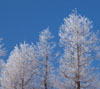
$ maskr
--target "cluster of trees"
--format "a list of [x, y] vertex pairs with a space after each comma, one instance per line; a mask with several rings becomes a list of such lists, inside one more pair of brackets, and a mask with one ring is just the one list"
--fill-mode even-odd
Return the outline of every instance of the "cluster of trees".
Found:
[[[100, 82], [99, 75], [100, 73], [98, 67], [94, 63], [95, 61], [99, 61], [100, 45], [99, 37], [98, 32], [99, 31], [95, 32], [92, 30], [92, 22], [87, 18], [83, 16], [82, 16], [75, 11], [74, 12], [64, 19], [64, 23], [60, 28], [59, 32], [60, 42], [59, 40], [60, 46], [64, 49], [62, 50], [64, 51], [59, 53], [55, 51], [56, 44], [53, 40], [54, 36], [53, 36], [48, 28], [42, 31], [39, 36], [39, 40], [40, 41], [35, 44], [32, 43], [31, 45], [25, 42], [15, 46], [13, 51], [11, 52], [9, 57], [6, 63], [3, 61], [0, 62], [1, 74], [0, 79], [1, 89], [100, 89]], [[1, 43], [0, 48], [0, 55], [1, 57], [5, 55], [5, 49], [1, 46], [3, 46]]]

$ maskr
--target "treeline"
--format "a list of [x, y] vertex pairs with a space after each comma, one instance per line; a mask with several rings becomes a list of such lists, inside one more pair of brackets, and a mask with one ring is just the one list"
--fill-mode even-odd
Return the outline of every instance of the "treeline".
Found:
[[[100, 54], [100, 48], [99, 31], [95, 32], [92, 27], [93, 27], [92, 23], [89, 19], [77, 13], [75, 9], [68, 17], [64, 18], [64, 22], [61, 26], [58, 33], [60, 38], [58, 43], [54, 42], [53, 37], [54, 39], [54, 37], [48, 28], [42, 31], [39, 35], [39, 42], [35, 43], [36, 44], [32, 43], [31, 45], [25, 42], [15, 46], [13, 50], [10, 54], [9, 58], [8, 58], [6, 64], [2, 59], [0, 63], [0, 71], [1, 69], [0, 79], [1, 89], [100, 89], [100, 79], [99, 65], [95, 66], [97, 65], [93, 62], [99, 62]], [[2, 43], [0, 46], [0, 55], [1, 57], [5, 55], [6, 53], [5, 49], [4, 49]], [[56, 49], [56, 44], [60, 44], [59, 48], [60, 47], [62, 47], [64, 53], [60, 52], [56, 52], [55, 47]]]

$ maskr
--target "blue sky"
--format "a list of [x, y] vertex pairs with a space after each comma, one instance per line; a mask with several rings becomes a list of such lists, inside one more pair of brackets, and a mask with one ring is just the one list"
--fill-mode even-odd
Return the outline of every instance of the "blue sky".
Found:
[[5, 46], [5, 47], [8, 51], [8, 55], [10, 52], [16, 44], [18, 44], [21, 42], [25, 41], [30, 43], [33, 42], [35, 43], [38, 39], [39, 32], [48, 27], [49, 27], [51, 31], [55, 36], [56, 41], [58, 40], [58, 36], [57, 36], [60, 25], [63, 23], [63, 18], [67, 16], [71, 13], [73, 9], [77, 8], [78, 13], [79, 13], [86, 16], [87, 17], [91, 20], [93, 21], [94, 29], [100, 29], [100, 0], [0, 0], [0, 37], [2, 37], [4, 39], [3, 42]]

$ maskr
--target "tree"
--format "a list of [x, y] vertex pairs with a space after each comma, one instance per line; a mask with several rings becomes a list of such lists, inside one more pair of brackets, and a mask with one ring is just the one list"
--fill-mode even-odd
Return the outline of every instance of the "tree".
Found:
[[[0, 38], [0, 77], [1, 75], [2, 70], [5, 65], [5, 63], [3, 59], [3, 58], [6, 54], [6, 51], [4, 47], [3, 48], [4, 44], [2, 44], [2, 38]], [[1, 77], [0, 79], [0, 87], [1, 85]]]
[[79, 13], [78, 15], [76, 9], [74, 12], [69, 15], [69, 17], [67, 17], [64, 19], [64, 23], [60, 28], [59, 34], [60, 38], [60, 44], [64, 49], [64, 53], [59, 62], [60, 62], [60, 71], [62, 87], [65, 89], [91, 89], [95, 87], [97, 85], [93, 86], [94, 78], [96, 78], [96, 76], [94, 74], [94, 69], [92, 64], [95, 59], [96, 59], [97, 52], [99, 51], [98, 49], [98, 45], [99, 39], [98, 41], [97, 33], [94, 33], [92, 30], [92, 23], [89, 19], [85, 17], [80, 15]]
[[35, 80], [36, 82], [36, 78], [34, 77], [36, 77], [38, 72], [37, 67], [37, 60], [35, 56], [34, 49], [32, 46], [26, 43], [22, 44], [20, 44], [20, 47], [16, 46], [15, 47], [13, 51], [11, 53], [8, 60], [7, 61], [6, 65], [5, 63], [5, 68], [3, 70], [2, 74], [1, 83], [2, 89], [35, 89], [36, 85]]
[[1, 43], [0, 46], [0, 57], [2, 57], [6, 55], [6, 52], [5, 48], [2, 47], [4, 46], [1, 42], [2, 42], [2, 38], [0, 38], [0, 43]]
[[55, 44], [56, 43], [52, 42], [53, 35], [52, 37], [51, 33], [48, 28], [44, 30], [40, 33], [39, 37], [39, 41], [36, 46], [37, 54], [38, 58], [40, 62], [40, 74], [41, 78], [40, 76], [41, 83], [41, 87], [40, 89], [42, 89], [42, 88], [45, 89], [51, 89], [49, 88], [53, 89], [54, 79], [54, 70], [53, 72], [54, 69], [53, 62], [55, 58], [54, 55], [54, 51], [53, 50], [55, 46]]

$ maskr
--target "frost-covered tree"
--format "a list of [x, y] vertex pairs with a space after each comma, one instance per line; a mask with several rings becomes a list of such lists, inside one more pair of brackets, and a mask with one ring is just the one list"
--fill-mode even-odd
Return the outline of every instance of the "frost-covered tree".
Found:
[[1, 57], [5, 56], [6, 52], [5, 48], [2, 47], [4, 46], [1, 42], [2, 42], [2, 38], [0, 38], [0, 58]]
[[[64, 20], [64, 23], [60, 28], [59, 34], [60, 38], [60, 44], [64, 49], [64, 53], [59, 62], [60, 64], [60, 70], [59, 70], [61, 78], [60, 81], [61, 81], [60, 83], [61, 89], [98, 89], [94, 87], [98, 86], [96, 85], [98, 84], [94, 84], [95, 82], [93, 81], [97, 79], [96, 75], [94, 75], [95, 67], [94, 69], [92, 64], [96, 57], [98, 50], [98, 45], [99, 39], [98, 41], [97, 33], [94, 33], [92, 29], [92, 23], [89, 19], [85, 17], [80, 15], [81, 14], [77, 14], [77, 11], [75, 11], [68, 16], [70, 17], [66, 17]], [[97, 81], [96, 83], [98, 83]]]
[[38, 72], [37, 67], [37, 60], [35, 56], [34, 49], [32, 46], [26, 43], [22, 44], [20, 44], [20, 47], [16, 46], [15, 47], [13, 51], [11, 53], [8, 60], [7, 61], [6, 65], [5, 63], [5, 68], [3, 69], [1, 81], [1, 86], [2, 88], [0, 89], [39, 89], [37, 88], [36, 87], [36, 80], [37, 82], [36, 77]]
[[54, 70], [53, 72], [54, 69], [53, 62], [55, 58], [54, 56], [55, 54], [54, 55], [54, 50], [53, 50], [55, 46], [55, 44], [52, 40], [53, 37], [51, 33], [48, 28], [44, 30], [40, 33], [39, 37], [39, 41], [36, 46], [37, 54], [38, 58], [40, 62], [40, 74], [41, 88], [39, 89], [53, 89], [54, 85], [53, 87], [54, 81]]
[[[1, 75], [2, 70], [5, 65], [5, 63], [3, 59], [4, 56], [6, 55], [6, 51], [4, 47], [3, 48], [4, 44], [2, 44], [2, 38], [0, 38], [0, 77]], [[1, 76], [0, 78], [0, 87], [1, 85]]]

